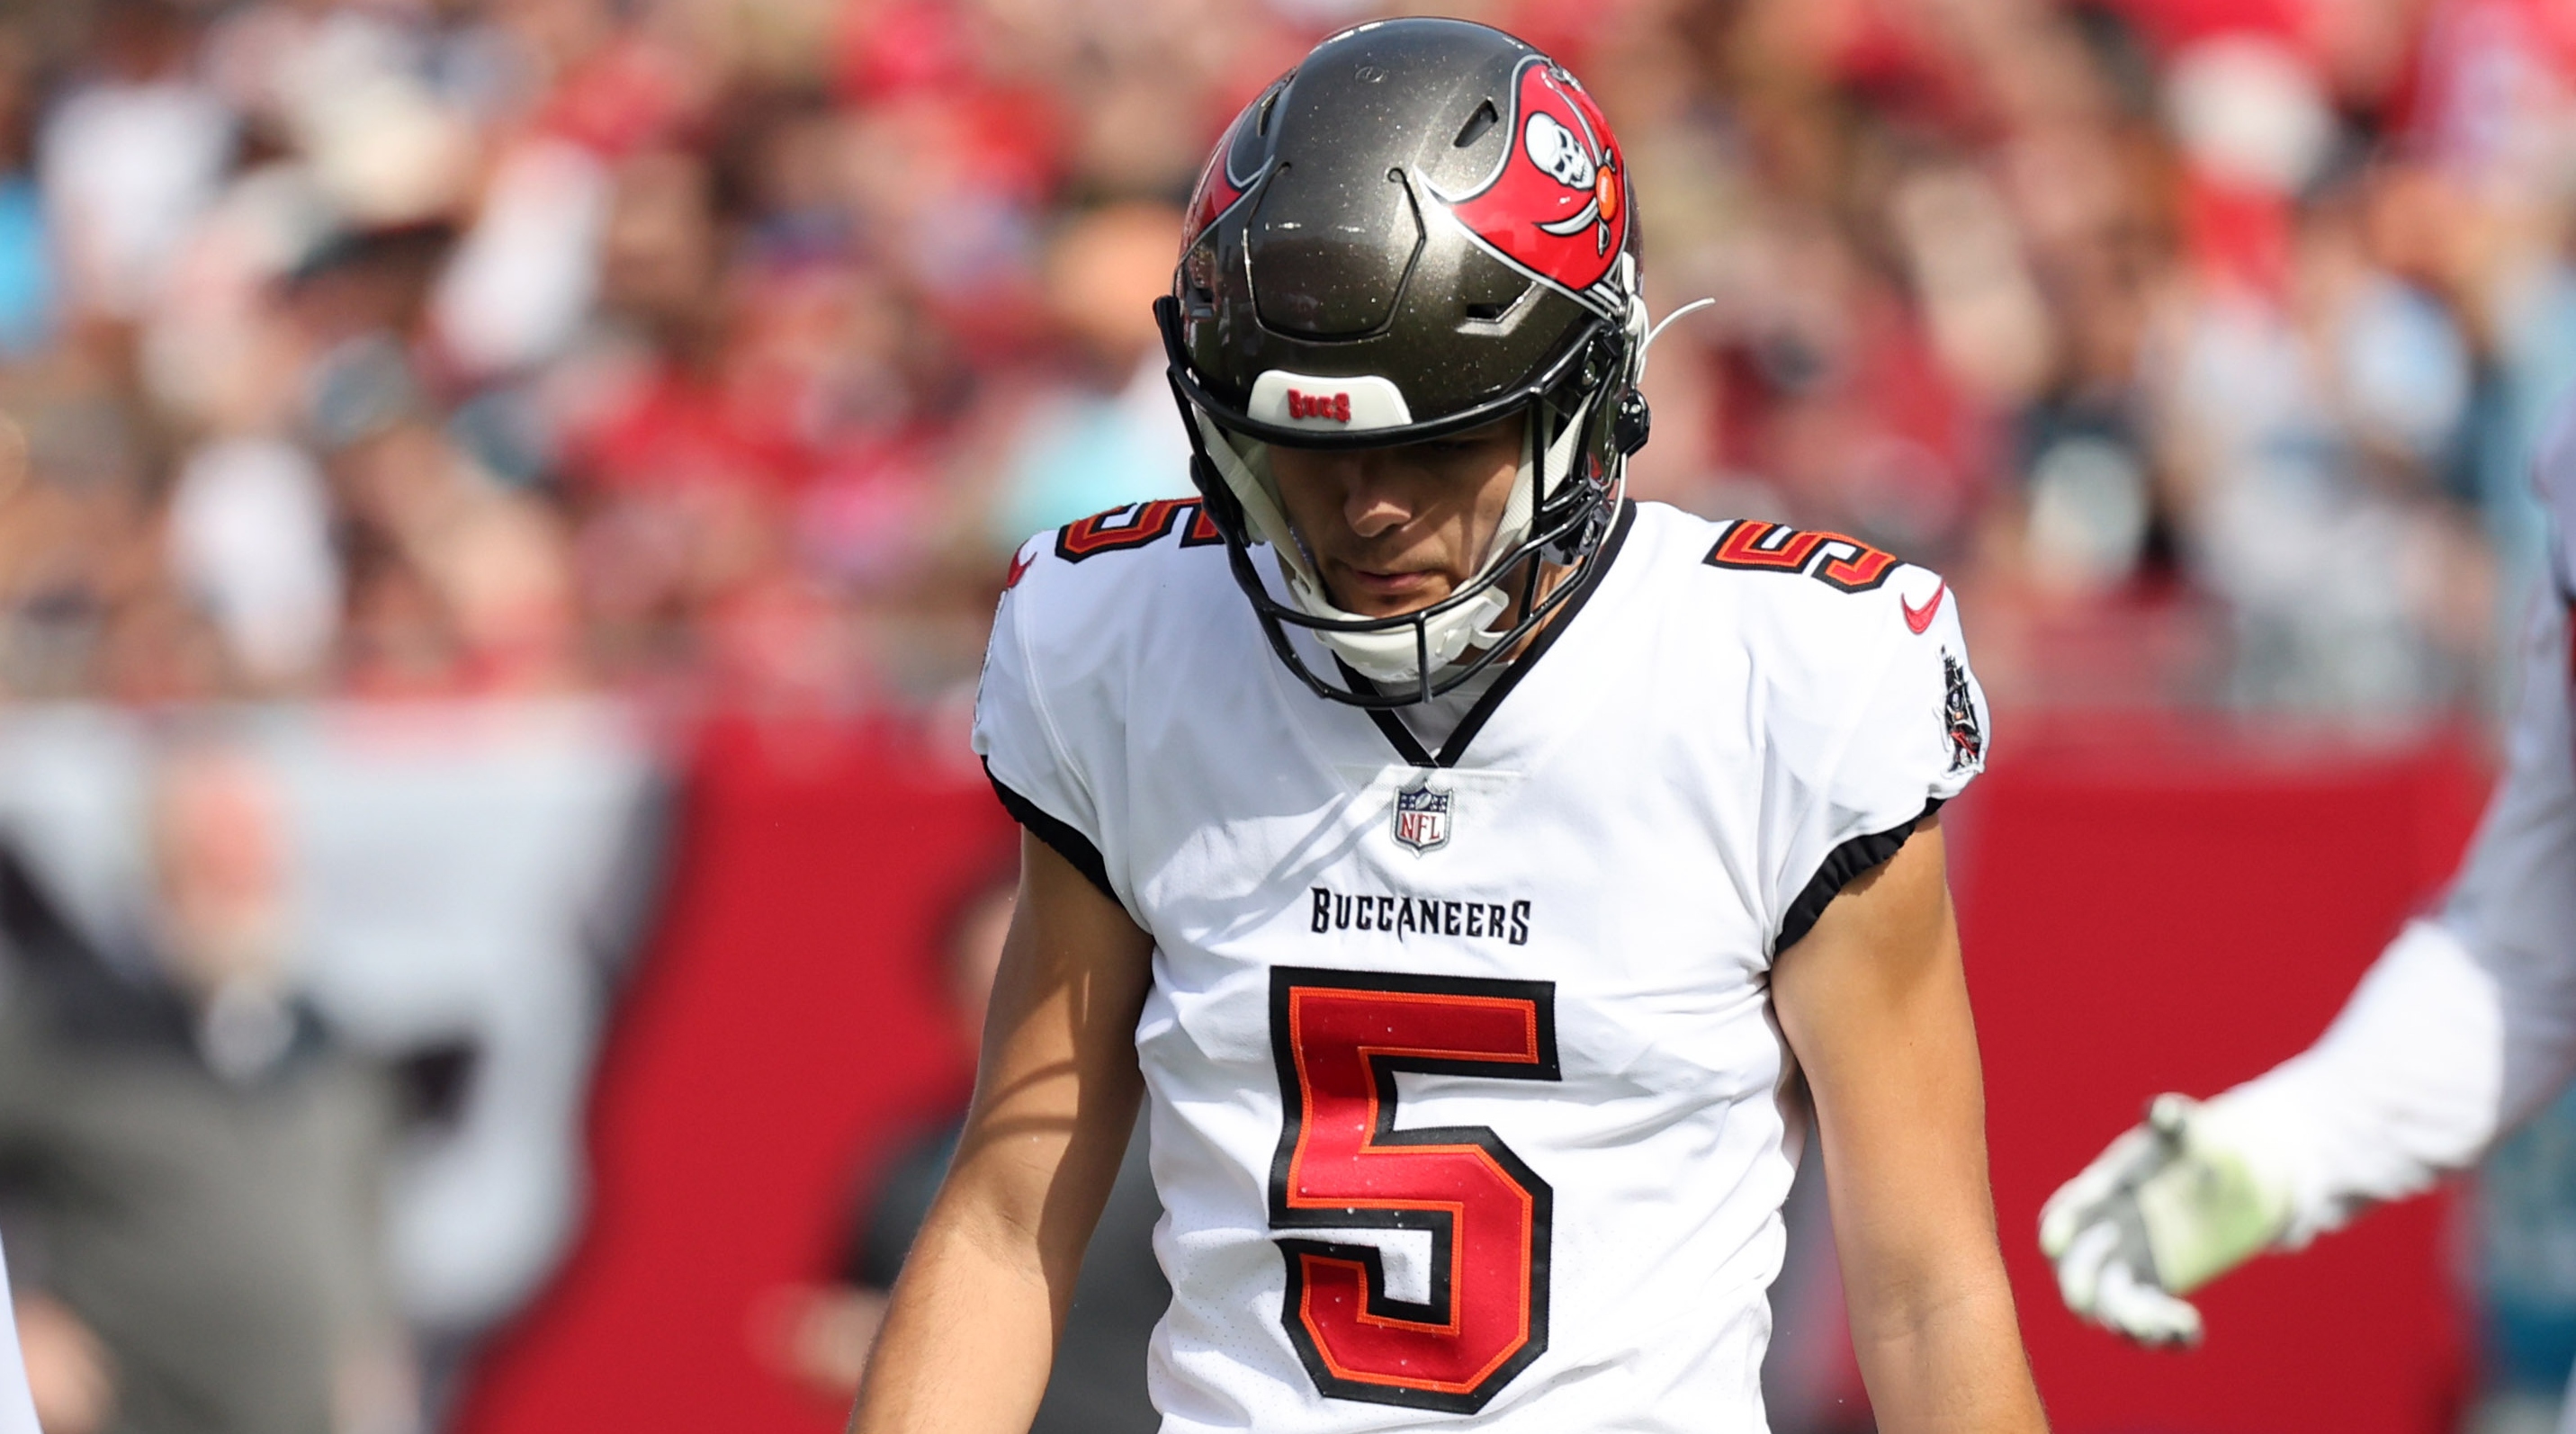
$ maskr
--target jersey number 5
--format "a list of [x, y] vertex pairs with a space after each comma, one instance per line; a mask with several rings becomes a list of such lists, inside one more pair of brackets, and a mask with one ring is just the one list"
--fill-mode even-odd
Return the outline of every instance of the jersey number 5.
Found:
[[1422, 1230], [1432, 1237], [1427, 1299], [1419, 1304], [1391, 1298], [1379, 1249], [1321, 1239], [1281, 1238], [1287, 1278], [1282, 1321], [1318, 1391], [1330, 1397], [1459, 1413], [1475, 1413], [1547, 1347], [1552, 1191], [1489, 1127], [1477, 1126], [1396, 1130], [1398, 1071], [1513, 1080], [1560, 1080], [1551, 983], [1274, 968], [1271, 985], [1272, 1037], [1285, 1114], [1269, 1182], [1271, 1224], [1281, 1230]]

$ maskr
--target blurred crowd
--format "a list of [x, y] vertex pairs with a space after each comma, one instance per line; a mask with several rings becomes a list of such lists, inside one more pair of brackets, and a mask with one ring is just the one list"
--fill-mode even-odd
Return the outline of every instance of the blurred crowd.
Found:
[[[1223, 122], [1317, 36], [1379, 8], [1349, 0], [50, 0], [0, 8], [0, 697], [19, 700], [605, 693], [827, 711], [941, 696], [971, 678], [1004, 554], [1027, 532], [1188, 483], [1146, 305], [1167, 284], [1179, 206]], [[1599, 95], [1631, 154], [1657, 309], [1714, 295], [1655, 350], [1656, 439], [1635, 473], [1641, 495], [1850, 531], [1942, 569], [1972, 593], [1983, 670], [2016, 705], [2232, 704], [2398, 720], [2481, 698], [2499, 614], [2534, 566], [2523, 461], [2548, 398], [2576, 369], [2576, 275], [2567, 258], [2576, 23], [2540, 0], [1498, 0], [1447, 8], [1511, 27], [1564, 57]]]
[[519, 696], [574, 690], [836, 707], [940, 692], [973, 672], [1001, 559], [1024, 531], [1186, 483], [1168, 400], [1143, 374], [1150, 297], [1167, 283], [1180, 191], [1226, 108], [1297, 52], [1294, 26], [1230, 23], [1198, 6], [712, 3], [101, 0], [10, 8], [0, 44], [0, 408], [14, 421], [0, 497], [0, 693], [153, 702], [237, 696]]
[[1656, 282], [1667, 299], [1714, 292], [1720, 314], [1667, 353], [1646, 485], [1703, 510], [1784, 509], [1797, 520], [1852, 530], [1960, 578], [2001, 703], [2021, 707], [2221, 703], [2381, 722], [2479, 698], [2500, 605], [2525, 586], [2535, 520], [2523, 465], [2550, 398], [2576, 370], [2576, 327], [2568, 321], [2568, 11], [2518, 0], [2144, 0], [2110, 8], [1976, 0], [1823, 4], [1746, 0], [1649, 17], [1630, 44], [1606, 34], [1590, 67], [1634, 158]]

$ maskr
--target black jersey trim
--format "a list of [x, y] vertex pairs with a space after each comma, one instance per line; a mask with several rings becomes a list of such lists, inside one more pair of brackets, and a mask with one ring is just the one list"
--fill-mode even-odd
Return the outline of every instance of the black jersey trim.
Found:
[[1493, 687], [1472, 707], [1441, 748], [1435, 764], [1443, 768], [1454, 767], [1503, 700], [1572, 625], [1616, 561], [1633, 524], [1636, 508], [1633, 501], [1623, 499], [1611, 530], [1603, 539], [1600, 553], [1577, 580], [1580, 585], [1556, 617], [1539, 632], [1529, 649], [1515, 658]]
[[[1393, 709], [1372, 707], [1365, 709], [1373, 722], [1405, 762], [1420, 768], [1432, 768], [1439, 765], [1414, 732], [1398, 717]], [[1352, 684], [1357, 690], [1373, 692], [1379, 690], [1374, 681], [1359, 673], [1337, 655], [1334, 659], [1346, 683]]]
[[988, 760], [985, 764], [986, 775], [1002, 805], [1014, 820], [1067, 860], [1100, 891], [1124, 910], [1124, 904], [1110, 882], [1104, 861], [1096, 845], [1074, 827], [1048, 813], [993, 774]]
[[1805, 937], [1838, 893], [1852, 881], [1890, 860], [1919, 826], [1942, 806], [1942, 798], [1930, 799], [1920, 814], [1891, 829], [1850, 839], [1828, 853], [1814, 876], [1790, 905], [1773, 946], [1775, 959]]
[[[1368, 708], [1371, 719], [1405, 762], [1418, 767], [1444, 769], [1455, 767], [1497, 708], [1572, 623], [1601, 584], [1618, 555], [1633, 524], [1636, 508], [1634, 500], [1623, 500], [1610, 532], [1603, 538], [1600, 550], [1575, 581], [1579, 584], [1552, 619], [1542, 627], [1527, 650], [1507, 663], [1499, 678], [1468, 711], [1434, 756], [1392, 709]], [[1378, 686], [1336, 658], [1346, 680], [1372, 693]]]

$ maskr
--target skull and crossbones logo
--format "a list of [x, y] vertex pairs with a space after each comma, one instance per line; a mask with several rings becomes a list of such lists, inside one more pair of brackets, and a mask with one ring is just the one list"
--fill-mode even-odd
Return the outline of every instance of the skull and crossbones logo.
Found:
[[1543, 232], [1562, 237], [1578, 234], [1588, 227], [1595, 228], [1597, 252], [1606, 252], [1618, 210], [1619, 190], [1614, 164], [1605, 166], [1594, 158], [1588, 140], [1545, 111], [1532, 112], [1522, 133], [1524, 151], [1535, 166], [1568, 189], [1591, 194], [1583, 209], [1563, 220], [1538, 225]]

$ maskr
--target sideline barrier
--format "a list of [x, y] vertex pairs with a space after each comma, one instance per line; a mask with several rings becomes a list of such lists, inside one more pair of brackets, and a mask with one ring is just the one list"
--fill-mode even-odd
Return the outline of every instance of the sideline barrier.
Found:
[[705, 728], [691, 753], [660, 929], [614, 1016], [590, 1113], [591, 1220], [559, 1278], [486, 1358], [457, 1426], [474, 1434], [563, 1434], [567, 1431], [838, 1431], [845, 1415], [758, 1365], [751, 1327], [764, 1292], [828, 1272], [847, 1228], [854, 1177], [923, 1121], [963, 1096], [972, 1068], [943, 1000], [937, 929], [959, 898], [1013, 858], [1013, 832], [978, 769], [931, 753], [924, 736], [877, 724], [778, 727], [733, 720]]
[[[2065, 1314], [2034, 1244], [2039, 1203], [2163, 1088], [2209, 1093], [2270, 1065], [2315, 1037], [2388, 936], [2446, 877], [2482, 803], [2487, 777], [2471, 743], [2450, 738], [2380, 752], [2150, 725], [2069, 741], [2018, 739], [1948, 820], [1985, 1058], [1995, 1179], [2005, 1248], [2040, 1383], [2059, 1434], [2274, 1434], [2285, 1429], [2414, 1434], [2450, 1429], [2470, 1381], [2464, 1313], [2443, 1261], [2447, 1196], [2377, 1213], [2298, 1257], [2262, 1261], [2205, 1293], [2212, 1345], [2188, 1354], [2136, 1352]], [[746, 1329], [761, 1290], [825, 1270], [853, 1171], [968, 1079], [936, 996], [933, 930], [947, 903], [1009, 850], [1010, 832], [977, 772], [923, 757], [915, 739], [883, 731], [805, 733], [785, 741], [740, 722], [709, 730], [697, 750], [665, 923], [612, 1031], [592, 1118], [593, 1220], [563, 1277], [489, 1360], [462, 1427], [471, 1434], [758, 1429], [829, 1434], [842, 1416], [755, 1366]]]

